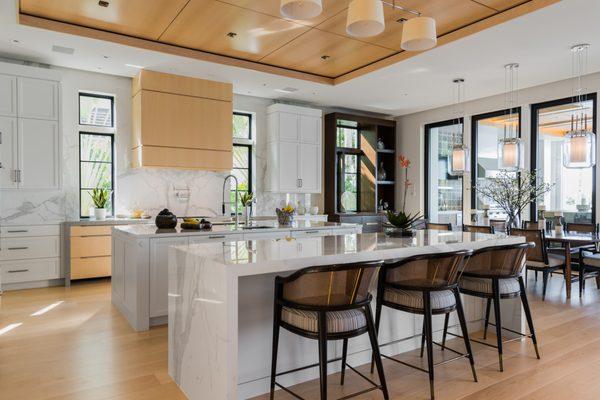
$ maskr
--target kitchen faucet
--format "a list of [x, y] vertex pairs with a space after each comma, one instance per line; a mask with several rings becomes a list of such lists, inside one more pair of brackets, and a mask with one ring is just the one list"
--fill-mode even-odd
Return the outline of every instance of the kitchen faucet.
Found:
[[222, 201], [223, 199], [222, 208], [222, 212], [224, 216], [226, 213], [226, 205], [230, 205], [233, 203], [230, 201], [225, 201], [226, 186], [229, 179], [233, 178], [235, 185], [235, 227], [237, 229], [239, 225], [239, 216], [237, 211], [238, 197], [239, 194], [238, 189], [238, 181], [235, 176], [230, 174], [225, 179], [223, 184], [223, 188]]

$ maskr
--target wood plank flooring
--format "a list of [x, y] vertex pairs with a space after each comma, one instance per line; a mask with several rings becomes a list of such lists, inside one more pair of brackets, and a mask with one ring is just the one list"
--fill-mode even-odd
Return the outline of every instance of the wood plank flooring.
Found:
[[[186, 399], [167, 374], [167, 328], [159, 327], [143, 333], [135, 333], [110, 302], [110, 281], [92, 281], [75, 284], [70, 288], [63, 287], [6, 292], [0, 298], [0, 399], [123, 400]], [[529, 399], [600, 399], [600, 379], [596, 379], [600, 366], [600, 294], [593, 280], [588, 280], [587, 292], [581, 301], [577, 296], [577, 283], [573, 288], [574, 299], [566, 300], [562, 276], [551, 277], [547, 300], [541, 303], [541, 280], [536, 285], [530, 273], [529, 295], [539, 340], [542, 359], [537, 361], [530, 341], [514, 342], [506, 345], [504, 362], [505, 372], [498, 372], [496, 350], [474, 343], [475, 356], [479, 383], [473, 383], [467, 361], [457, 361], [436, 368], [436, 399], [506, 400]], [[427, 375], [387, 360], [384, 364], [392, 399], [428, 399]], [[365, 387], [364, 381], [348, 371], [344, 388], [338, 385], [339, 375], [329, 375], [329, 398], [336, 398]], [[313, 381], [294, 387], [299, 393], [309, 399], [318, 399], [318, 381]], [[413, 352], [402, 356], [411, 362], [422, 363], [417, 353]], [[381, 393], [373, 392], [357, 399], [382, 399]], [[287, 400], [293, 397], [279, 391], [276, 400]], [[451, 341], [452, 346], [462, 350], [461, 342]], [[436, 358], [441, 359], [444, 355], [436, 349]], [[261, 395], [260, 400], [269, 398]], [[490, 333], [488, 339], [495, 339]]]

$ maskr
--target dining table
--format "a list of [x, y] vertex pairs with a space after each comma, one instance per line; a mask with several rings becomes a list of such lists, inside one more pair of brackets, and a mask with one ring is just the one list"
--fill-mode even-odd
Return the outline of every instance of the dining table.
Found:
[[564, 251], [565, 259], [565, 268], [564, 273], [566, 285], [566, 295], [568, 300], [571, 296], [572, 276], [571, 254], [572, 249], [583, 246], [596, 244], [600, 243], [600, 236], [598, 233], [584, 232], [566, 232], [557, 234], [553, 229], [545, 232], [545, 238], [547, 243], [558, 243]]

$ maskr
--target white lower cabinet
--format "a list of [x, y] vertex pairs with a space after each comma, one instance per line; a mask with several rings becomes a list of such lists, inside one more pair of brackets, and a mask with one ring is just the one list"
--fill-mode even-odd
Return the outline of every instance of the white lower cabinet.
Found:
[[2, 278], [1, 280], [3, 284], [17, 283], [55, 279], [59, 277], [60, 271], [59, 258], [49, 258], [47, 259], [38, 259], [11, 261], [3, 262], [1, 270]]
[[168, 268], [169, 246], [188, 245], [188, 237], [170, 237], [168, 238], [159, 238], [150, 240], [150, 253], [149, 288], [150, 297], [149, 301], [150, 317], [157, 317], [167, 315], [168, 311]]

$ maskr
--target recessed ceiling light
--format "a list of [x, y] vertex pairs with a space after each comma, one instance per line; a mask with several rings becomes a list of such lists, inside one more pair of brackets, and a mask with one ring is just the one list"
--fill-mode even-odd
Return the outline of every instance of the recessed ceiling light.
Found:
[[331, 57], [328, 55], [322, 55], [321, 58], [324, 62], [325, 61], [329, 59]]
[[229, 32], [228, 34], [227, 32], [227, 36], [231, 38], [233, 38], [237, 36], [237, 33], [233, 32]]
[[12, 39], [11, 42], [14, 43], [20, 43], [20, 41], [16, 39]]
[[105, 59], [109, 59], [109, 56], [104, 55], [103, 58]]
[[133, 68], [142, 69], [146, 68], [144, 67], [139, 65], [133, 64], [125, 64], [125, 66]]
[[54, 52], [71, 55], [74, 53], [75, 49], [73, 48], [56, 45], [53, 45], [52, 47], [52, 51]]
[[407, 21], [407, 19], [402, 17], [398, 19], [395, 21], [398, 23], [403, 23]]
[[291, 87], [283, 87], [285, 88], [275, 89], [275, 91], [285, 93], [293, 93], [299, 90], [299, 89]]
[[99, 6], [104, 7], [105, 7], [105, 8], [109, 6], [109, 2], [104, 0], [100, 0], [98, 3]]

